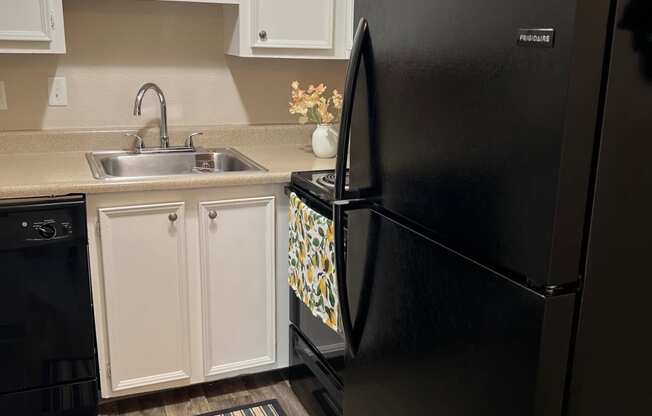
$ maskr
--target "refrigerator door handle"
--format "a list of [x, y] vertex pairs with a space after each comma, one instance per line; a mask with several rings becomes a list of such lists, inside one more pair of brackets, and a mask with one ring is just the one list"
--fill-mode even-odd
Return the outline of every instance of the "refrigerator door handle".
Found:
[[346, 270], [345, 235], [344, 222], [344, 212], [359, 209], [369, 209], [372, 204], [362, 199], [355, 199], [353, 200], [339, 200], [333, 202], [335, 257], [335, 265], [341, 315], [346, 344], [351, 357], [355, 357], [357, 352], [358, 342], [354, 339], [353, 322], [350, 309], [347, 283]]
[[333, 204], [333, 210], [336, 270], [340, 307], [346, 344], [350, 355], [355, 357], [357, 345], [353, 338], [353, 326], [349, 304], [346, 274], [344, 215], [345, 210], [353, 209], [355, 204], [349, 199], [356, 192], [346, 191], [346, 171], [349, 147], [351, 122], [353, 109], [353, 103], [357, 82], [359, 70], [362, 61], [364, 44], [368, 33], [368, 24], [365, 18], [361, 18], [356, 29], [345, 83], [344, 98], [339, 135], [339, 140], [335, 173], [336, 178], [335, 189], [336, 200]]
[[351, 124], [354, 100], [360, 66], [362, 62], [364, 47], [368, 34], [368, 24], [366, 18], [361, 18], [358, 24], [355, 35], [351, 52], [351, 56], [347, 70], [343, 100], [343, 106], [340, 126], [338, 147], [335, 173], [336, 177], [335, 190], [335, 196], [336, 200], [342, 200], [350, 198], [356, 193], [351, 190], [346, 191], [346, 169], [348, 156], [350, 137]]

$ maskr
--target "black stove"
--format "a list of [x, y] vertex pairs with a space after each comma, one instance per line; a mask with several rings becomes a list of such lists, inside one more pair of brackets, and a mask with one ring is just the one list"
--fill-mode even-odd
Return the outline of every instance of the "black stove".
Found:
[[[290, 289], [290, 356], [289, 379], [291, 387], [303, 405], [313, 415], [342, 416], [343, 400], [344, 336], [331, 330], [318, 319]], [[329, 218], [333, 215], [332, 204], [335, 199], [335, 175], [333, 170], [292, 172], [290, 185], [286, 188], [286, 192], [296, 194], [308, 207]], [[348, 187], [348, 173], [345, 183]]]

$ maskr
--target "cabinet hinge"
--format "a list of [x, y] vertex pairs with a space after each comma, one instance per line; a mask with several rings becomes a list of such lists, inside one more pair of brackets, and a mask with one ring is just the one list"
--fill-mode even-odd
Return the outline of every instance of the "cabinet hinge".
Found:
[[96, 232], [98, 240], [101, 241], [101, 227], [99, 219], [98, 219], [96, 223]]
[[50, 25], [52, 30], [55, 30], [56, 25], [55, 22], [54, 11], [51, 10], [50, 13]]
[[106, 370], [107, 378], [111, 379], [111, 368], [110, 364], [106, 364]]

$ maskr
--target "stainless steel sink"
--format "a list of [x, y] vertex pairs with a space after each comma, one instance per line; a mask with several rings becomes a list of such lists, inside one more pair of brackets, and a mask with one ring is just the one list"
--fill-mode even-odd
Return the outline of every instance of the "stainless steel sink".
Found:
[[192, 174], [202, 175], [211, 174], [222, 174], [230, 172], [265, 171], [263, 167], [230, 147], [220, 149], [198, 149], [195, 151], [179, 152], [142, 153], [126, 151], [108, 151], [87, 153], [87, 159], [94, 177], [98, 179], [127, 179]]

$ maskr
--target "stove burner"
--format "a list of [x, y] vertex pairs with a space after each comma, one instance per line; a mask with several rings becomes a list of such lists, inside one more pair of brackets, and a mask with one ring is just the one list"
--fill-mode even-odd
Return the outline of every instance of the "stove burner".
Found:
[[335, 184], [335, 174], [333, 173], [329, 173], [325, 175], [318, 178], [317, 181], [320, 184], [325, 186], [329, 188], [334, 188]]

